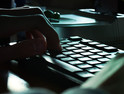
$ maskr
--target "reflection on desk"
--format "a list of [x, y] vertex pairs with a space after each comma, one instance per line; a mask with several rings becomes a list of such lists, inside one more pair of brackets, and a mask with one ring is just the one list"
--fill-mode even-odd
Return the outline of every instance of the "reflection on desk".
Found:
[[26, 90], [28, 90], [29, 86], [29, 84], [24, 80], [10, 72], [9, 71], [8, 78], [8, 82], [7, 86], [9, 91], [12, 92], [18, 92]]
[[[11, 92], [19, 92], [21, 91], [30, 89], [35, 88], [44, 88], [54, 92], [59, 93], [63, 91], [64, 91], [64, 90], [77, 85], [66, 79], [61, 75], [58, 74], [46, 68], [42, 68], [44, 67], [39, 65], [37, 67], [36, 62], [32, 63], [28, 64], [30, 65], [24, 64], [22, 61], [21, 64], [16, 63], [18, 64], [16, 65], [12, 65], [8, 74], [8, 80], [7, 87], [10, 93]], [[43, 65], [43, 61], [42, 60], [41, 65]]]

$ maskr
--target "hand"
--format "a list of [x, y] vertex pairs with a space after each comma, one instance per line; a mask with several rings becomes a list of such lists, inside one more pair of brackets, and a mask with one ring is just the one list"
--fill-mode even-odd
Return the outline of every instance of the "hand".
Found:
[[[8, 37], [16, 33], [21, 31], [30, 32], [30, 33], [28, 34], [33, 36], [33, 38], [32, 40], [30, 36], [30, 39], [23, 41], [15, 45], [9, 47], [1, 48], [0, 47], [1, 51], [3, 48], [3, 53], [1, 53], [0, 57], [3, 57], [3, 61], [7, 60], [11, 60], [12, 59], [30, 56], [38, 54], [43, 54], [43, 52], [47, 49], [51, 52], [52, 50], [52, 54], [54, 52], [59, 52], [61, 51], [61, 47], [59, 43], [59, 38], [57, 34], [52, 26], [44, 16], [40, 14], [36, 14], [38, 15], [32, 15], [16, 16], [12, 16], [6, 15], [0, 16], [1, 22], [4, 22], [1, 24], [1, 31], [5, 31], [4, 32], [0, 32], [0, 37], [3, 38]], [[39, 48], [34, 48], [37, 47]], [[25, 55], [24, 53], [25, 51]], [[9, 56], [8, 54], [9, 52]], [[36, 52], [37, 51], [39, 52]]]

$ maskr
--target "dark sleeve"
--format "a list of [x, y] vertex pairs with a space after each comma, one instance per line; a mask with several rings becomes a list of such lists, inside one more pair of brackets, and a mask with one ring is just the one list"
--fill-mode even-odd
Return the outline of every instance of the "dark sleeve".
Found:
[[89, 89], [84, 89], [77, 87], [72, 88], [68, 89], [61, 93], [62, 94], [110, 94], [105, 91], [101, 89], [93, 89], [87, 88]]

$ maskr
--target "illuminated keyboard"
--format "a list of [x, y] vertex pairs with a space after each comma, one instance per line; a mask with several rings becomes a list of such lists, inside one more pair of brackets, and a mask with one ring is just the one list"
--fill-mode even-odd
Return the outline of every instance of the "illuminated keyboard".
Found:
[[[66, 38], [61, 40], [61, 44], [63, 48], [62, 53], [59, 54], [55, 56], [51, 56], [49, 52], [47, 52], [41, 57], [42, 56], [37, 56], [24, 59], [18, 60], [21, 63], [19, 63], [22, 69], [25, 70], [25, 69], [32, 73], [34, 72], [35, 74], [37, 73], [36, 70], [41, 72], [46, 71], [49, 70], [58, 74], [67, 79], [76, 83], [80, 84], [85, 81], [89, 78], [92, 77], [103, 68], [106, 64], [111, 58], [115, 57], [116, 53], [123, 51], [123, 50], [118, 49], [115, 47], [104, 44], [91, 40], [82, 38], [83, 37], [75, 36], [71, 36], [73, 37]], [[50, 76], [45, 72], [44, 73], [44, 75]], [[42, 73], [41, 76], [43, 75]], [[38, 74], [39, 76], [39, 73]]]
[[111, 58], [115, 57], [116, 53], [117, 53], [122, 50], [120, 50], [115, 47], [104, 44], [102, 44], [98, 42], [91, 40], [82, 38], [78, 36], [71, 36], [73, 37], [66, 38], [61, 40], [61, 44], [63, 48], [63, 50], [61, 54], [57, 54], [59, 55], [52, 57], [47, 51], [46, 55], [43, 56], [46, 60], [47, 61], [51, 63], [48, 63], [48, 67], [52, 70], [56, 71], [61, 74], [70, 79], [73, 80], [78, 83], [82, 82], [88, 79], [89, 78], [94, 76], [96, 72], [99, 72], [106, 64]]

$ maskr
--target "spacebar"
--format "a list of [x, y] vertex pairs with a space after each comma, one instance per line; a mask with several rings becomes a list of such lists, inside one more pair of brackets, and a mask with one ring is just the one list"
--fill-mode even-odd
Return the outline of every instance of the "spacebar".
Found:
[[81, 71], [83, 70], [79, 68], [66, 63], [57, 59], [55, 59], [55, 64], [65, 69], [66, 70], [71, 71], [69, 72], [74, 72]]

